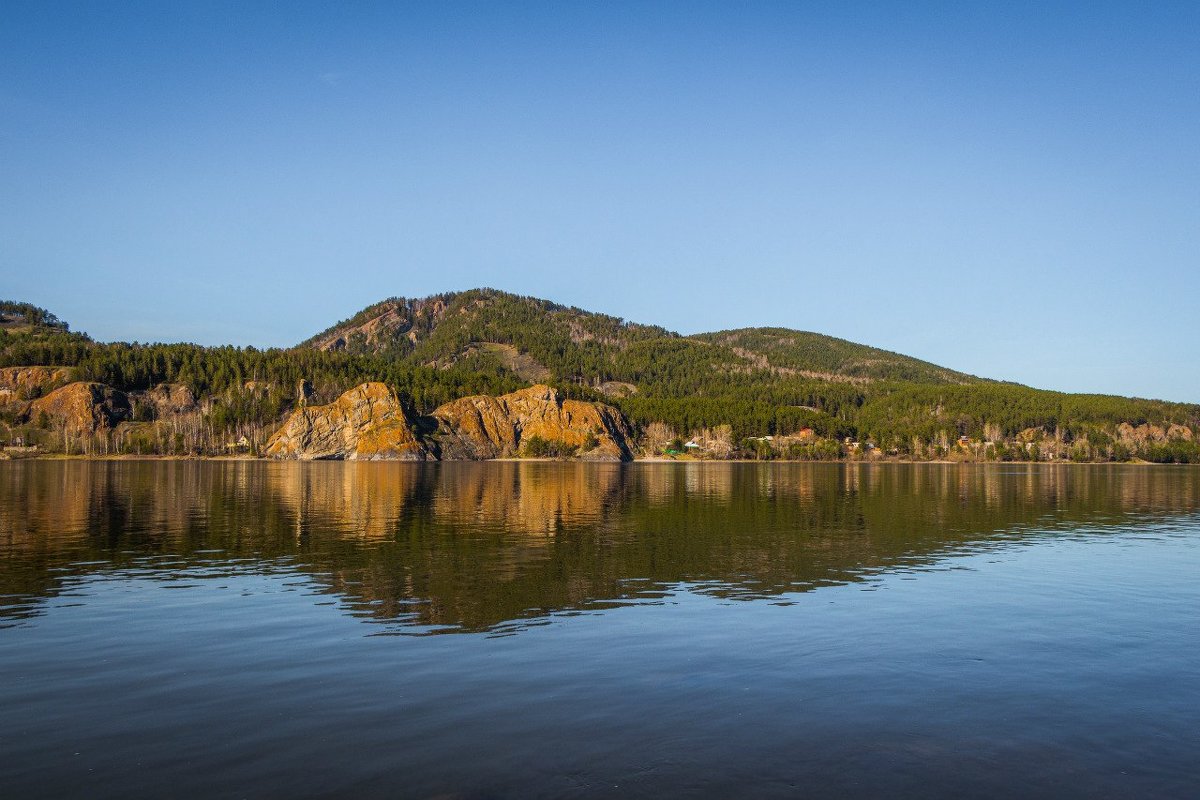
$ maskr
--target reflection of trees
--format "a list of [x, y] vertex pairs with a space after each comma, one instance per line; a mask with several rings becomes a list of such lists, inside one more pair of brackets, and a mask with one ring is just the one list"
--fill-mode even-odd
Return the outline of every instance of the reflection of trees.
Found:
[[1083, 523], [1096, 532], [1148, 515], [1194, 514], [1200, 501], [1200, 471], [1183, 468], [814, 464], [593, 465], [516, 462], [475, 464], [192, 462], [35, 462], [0, 468], [0, 573], [1, 615], [21, 616], [32, 601], [59, 593], [66, 578], [138, 564], [169, 553], [176, 565], [238, 564], [238, 569], [298, 569], [343, 598], [348, 610], [378, 619], [477, 630], [558, 610], [585, 607], [684, 582], [703, 582], [707, 591], [731, 597], [754, 597], [861, 579], [876, 570], [927, 568], [947, 555]]

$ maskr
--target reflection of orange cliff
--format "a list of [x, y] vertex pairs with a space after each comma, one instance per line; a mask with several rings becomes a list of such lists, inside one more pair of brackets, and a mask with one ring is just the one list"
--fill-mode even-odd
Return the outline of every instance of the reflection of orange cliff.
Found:
[[100, 520], [107, 526], [119, 526], [126, 533], [165, 543], [173, 541], [189, 524], [208, 523], [222, 511], [210, 503], [213, 496], [224, 495], [248, 480], [258, 465], [248, 462], [230, 462], [214, 468], [199, 462], [177, 461], [122, 462], [74, 460], [70, 461], [30, 461], [0, 470], [0, 534], [9, 537], [9, 546], [23, 543], [32, 548], [45, 548], [85, 539]]
[[0, 620], [28, 612], [31, 602], [53, 596], [79, 577], [132, 565], [170, 581], [186, 568], [300, 571], [343, 601], [347, 614], [475, 631], [564, 609], [601, 606], [647, 588], [657, 592], [685, 583], [722, 597], [760, 597], [867, 578], [883, 571], [925, 569], [947, 557], [1034, 537], [1053, 538], [1065, 531], [1121, 531], [1181, 514], [1194, 521], [1200, 502], [1200, 471], [1190, 468], [1079, 465], [699, 464], [588, 465], [550, 462], [458, 463], [31, 461], [0, 465], [0, 596]]
[[266, 474], [266, 494], [295, 514], [295, 529], [298, 535], [317, 529], [337, 534], [341, 538], [349, 537], [370, 540], [386, 539], [394, 535], [396, 521], [410, 503], [412, 495], [422, 474], [420, 466], [405, 463], [315, 462], [269, 464]]
[[432, 464], [319, 462], [303, 464], [285, 463], [267, 465], [265, 494], [295, 515], [295, 529], [300, 533], [322, 530], [346, 539], [383, 540], [395, 537], [397, 523], [420, 492], [435, 524], [485, 526], [528, 534], [552, 534], [564, 528], [597, 523], [602, 517], [608, 496], [620, 480], [619, 465], [598, 465], [584, 470], [554, 462], [513, 462]]
[[90, 504], [96, 472], [104, 467], [94, 462], [65, 462], [57, 469], [51, 470], [12, 465], [0, 470], [0, 536], [4, 537], [4, 546], [23, 550], [85, 538]]
[[564, 528], [593, 524], [600, 521], [605, 510], [607, 498], [620, 482], [620, 467], [616, 465], [597, 465], [582, 469], [565, 464], [546, 462], [501, 462], [483, 465], [464, 463], [442, 466], [433, 505], [434, 516], [440, 524], [453, 524], [458, 522], [494, 526], [529, 534], [552, 534]]

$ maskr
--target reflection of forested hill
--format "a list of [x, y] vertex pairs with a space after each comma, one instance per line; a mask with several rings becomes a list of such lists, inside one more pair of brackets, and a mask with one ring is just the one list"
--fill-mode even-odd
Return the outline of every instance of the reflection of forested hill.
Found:
[[1101, 532], [1146, 515], [1193, 514], [1200, 508], [1200, 473], [1188, 469], [1082, 466], [741, 465], [737, 464], [593, 465], [552, 463], [412, 464], [124, 462], [30, 462], [0, 467], [0, 590], [9, 618], [36, 612], [37, 601], [60, 592], [65, 580], [132, 567], [147, 567], [147, 577], [164, 577], [193, 566], [241, 571], [298, 569], [343, 598], [349, 609], [378, 620], [479, 630], [560, 610], [588, 607], [685, 582], [702, 582], [709, 592], [731, 597], [756, 597], [861, 579], [880, 570], [927, 568], [949, 554], [1079, 526]]

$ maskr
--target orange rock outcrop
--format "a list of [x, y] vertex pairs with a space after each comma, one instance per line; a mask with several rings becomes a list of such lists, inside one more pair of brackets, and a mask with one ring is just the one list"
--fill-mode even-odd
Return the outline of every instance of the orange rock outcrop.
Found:
[[430, 456], [427, 449], [416, 437], [412, 425], [395, 393], [382, 383], [373, 382], [360, 385], [346, 392], [331, 404], [297, 408], [267, 441], [265, 453], [269, 457], [307, 460], [326, 459], [369, 460], [424, 460]]
[[44, 392], [48, 389], [67, 383], [70, 379], [70, 369], [62, 367], [30, 366], [0, 367], [0, 406], [26, 401], [36, 392]]
[[130, 417], [130, 407], [127, 396], [122, 392], [100, 383], [84, 382], [74, 382], [55, 390], [31, 403], [23, 415], [25, 419], [35, 421], [43, 414], [72, 433], [89, 433], [109, 428]]
[[629, 445], [633, 431], [618, 410], [609, 405], [564, 399], [549, 386], [538, 385], [497, 397], [482, 395], [458, 399], [433, 411], [431, 423], [436, 422], [437, 432], [422, 441], [395, 393], [379, 382], [358, 385], [329, 404], [297, 408], [266, 443], [265, 455], [274, 458], [341, 458], [367, 462], [382, 459], [413, 461], [441, 458], [449, 462], [520, 456], [529, 439], [534, 437], [575, 448], [578, 456], [589, 461], [628, 461], [632, 456]]
[[535, 386], [497, 397], [482, 395], [462, 398], [441, 406], [432, 413], [438, 424], [437, 440], [443, 459], [483, 459], [518, 456], [524, 445], [532, 436], [578, 448], [579, 457], [591, 460], [629, 460], [632, 456], [629, 446], [633, 431], [618, 410], [608, 405], [561, 398], [556, 390], [544, 385]]
[[328, 405], [297, 408], [268, 440], [264, 453], [273, 458], [373, 460], [475, 460], [519, 456], [532, 436], [573, 448], [582, 459], [614, 461], [631, 459], [632, 430], [618, 410], [608, 405], [561, 398], [555, 390], [542, 384], [498, 397], [482, 396], [465, 397], [439, 407], [432, 415], [437, 430], [426, 441], [417, 435], [415, 421], [408, 417], [394, 392], [381, 383], [367, 383], [350, 390]]
[[158, 418], [188, 413], [197, 410], [197, 401], [195, 395], [187, 385], [164, 383], [156, 386], [145, 392], [137, 398], [153, 407]]
[[1117, 426], [1116, 433], [1118, 440], [1124, 443], [1135, 445], [1147, 442], [1165, 442], [1173, 440], [1192, 441], [1193, 433], [1191, 429], [1183, 425], [1171, 424], [1165, 429], [1161, 426], [1144, 423], [1136, 427], [1124, 421]]

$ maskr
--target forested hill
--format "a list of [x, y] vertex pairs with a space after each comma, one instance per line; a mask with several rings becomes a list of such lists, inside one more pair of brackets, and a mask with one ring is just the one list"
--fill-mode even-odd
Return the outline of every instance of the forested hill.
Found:
[[597, 386], [613, 381], [673, 391], [706, 391], [706, 383], [721, 384], [727, 376], [753, 374], [778, 379], [798, 377], [838, 382], [866, 383], [881, 380], [945, 384], [972, 383], [978, 379], [918, 359], [824, 335], [779, 328], [753, 328], [684, 337], [658, 326], [632, 323], [610, 316], [486, 288], [419, 299], [391, 298], [371, 306], [302, 343], [302, 347], [361, 354], [382, 355], [428, 365], [446, 366], [466, 359], [533, 378]]
[[885, 380], [940, 384], [963, 384], [977, 382], [978, 378], [911, 357], [821, 334], [782, 328], [746, 328], [712, 333], [695, 334], [691, 338], [721, 346], [761, 367], [768, 367], [782, 374], [795, 374], [834, 380]]
[[86, 384], [90, 402], [113, 404], [113, 389], [129, 402], [87, 435], [105, 447], [149, 447], [155, 452], [209, 452], [245, 437], [253, 453], [297, 402], [297, 386], [303, 382], [308, 403], [324, 403], [365, 381], [381, 381], [394, 389], [415, 415], [427, 415], [444, 403], [472, 394], [502, 394], [536, 383], [552, 384], [563, 396], [615, 404], [637, 428], [643, 453], [658, 453], [693, 440], [706, 455], [805, 458], [853, 458], [862, 452], [912, 458], [1071, 458], [1086, 460], [1200, 461], [1200, 405], [1123, 397], [1058, 393], [979, 378], [910, 357], [820, 334], [777, 328], [749, 328], [688, 336], [538, 299], [484, 289], [413, 299], [392, 298], [374, 305], [293, 348], [260, 350], [252, 347], [94, 342], [45, 310], [26, 303], [0, 303], [0, 437], [79, 449], [55, 427], [54, 414], [31, 413], [31, 402], [70, 381]]

